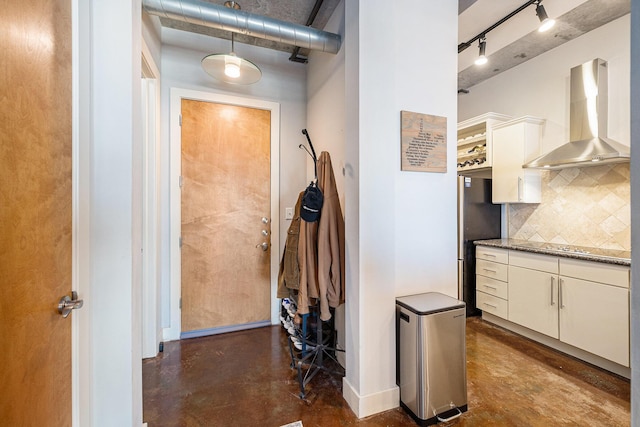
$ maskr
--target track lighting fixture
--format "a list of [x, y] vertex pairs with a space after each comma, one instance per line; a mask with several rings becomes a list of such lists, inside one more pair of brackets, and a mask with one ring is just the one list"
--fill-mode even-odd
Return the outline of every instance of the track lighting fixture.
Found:
[[555, 25], [555, 20], [548, 17], [548, 16], [544, 7], [539, 0], [536, 6], [536, 13], [541, 23], [540, 27], [538, 29], [539, 32], [543, 32], [547, 31]]
[[549, 30], [555, 23], [554, 19], [549, 18], [543, 5], [541, 4], [543, 0], [529, 0], [484, 30], [474, 37], [469, 40], [458, 45], [458, 53], [460, 53], [468, 48], [477, 40], [479, 41], [480, 55], [475, 62], [477, 65], [481, 65], [487, 62], [485, 55], [484, 56], [486, 45], [486, 35], [490, 32], [530, 6], [535, 4], [536, 8], [536, 13], [541, 23], [540, 27], [538, 29], [539, 32], [543, 32]]
[[485, 54], [486, 48], [486, 37], [483, 36], [483, 37], [479, 39], [479, 55], [475, 62], [476, 65], [482, 65], [487, 64], [488, 60]]

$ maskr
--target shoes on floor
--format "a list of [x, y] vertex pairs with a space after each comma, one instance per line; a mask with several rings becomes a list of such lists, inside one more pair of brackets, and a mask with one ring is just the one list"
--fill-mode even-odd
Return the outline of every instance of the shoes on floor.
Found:
[[[290, 338], [294, 346], [297, 350], [302, 351], [303, 345], [302, 339], [292, 336]], [[308, 342], [306, 345], [306, 351], [310, 351], [315, 349], [315, 346], [311, 345]]]

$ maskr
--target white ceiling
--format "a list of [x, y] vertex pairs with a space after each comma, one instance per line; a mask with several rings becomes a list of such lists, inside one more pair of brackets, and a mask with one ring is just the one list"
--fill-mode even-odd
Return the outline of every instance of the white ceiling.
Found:
[[[535, 13], [535, 6], [531, 5], [518, 14], [487, 34], [486, 52], [489, 62], [483, 66], [476, 66], [473, 62], [478, 54], [478, 43], [474, 42], [471, 46], [459, 54], [458, 79], [458, 89], [467, 89], [493, 76], [505, 71], [622, 16], [630, 13], [630, 0], [543, 0], [543, 4], [548, 15], [557, 21], [555, 26], [546, 33], [537, 32], [539, 21]], [[525, 3], [525, 0], [477, 0], [459, 15], [459, 44], [468, 41]]]
[[[630, 0], [544, 0], [543, 4], [549, 16], [557, 20], [556, 26], [547, 33], [537, 33], [539, 21], [535, 13], [535, 5], [530, 6], [487, 34], [486, 53], [490, 62], [481, 68], [472, 63], [478, 55], [478, 43], [474, 42], [470, 47], [458, 54], [458, 89], [466, 89], [519, 64], [630, 12]], [[459, 0], [459, 44], [468, 41], [525, 3], [527, 0]], [[305, 25], [311, 11], [317, 0], [281, 0], [275, 1], [239, 0], [243, 11]], [[205, 46], [195, 46], [191, 37], [188, 45], [181, 46], [187, 38], [179, 36], [182, 31], [208, 35], [218, 39], [230, 39], [228, 32], [163, 18], [160, 22], [163, 28], [162, 35], [163, 44], [193, 49], [207, 50]], [[293, 47], [242, 35], [238, 35], [235, 41], [291, 53]], [[339, 0], [324, 0], [312, 26], [322, 29], [331, 14], [339, 4]], [[224, 4], [224, 0], [207, 0], [219, 4]], [[303, 56], [309, 52], [302, 51]]]

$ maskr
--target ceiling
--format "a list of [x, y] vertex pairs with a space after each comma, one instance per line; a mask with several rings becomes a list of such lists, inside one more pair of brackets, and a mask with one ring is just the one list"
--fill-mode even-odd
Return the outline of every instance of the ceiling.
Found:
[[[470, 47], [458, 54], [458, 89], [466, 89], [622, 16], [630, 12], [630, 0], [544, 0], [543, 4], [549, 16], [557, 20], [556, 26], [546, 33], [537, 33], [538, 22], [533, 4], [486, 35], [489, 63], [480, 68], [472, 63], [478, 53], [478, 45], [475, 41]], [[317, 2], [320, 6], [311, 26], [322, 30], [341, 0], [238, 0], [242, 11], [302, 25], [306, 25]], [[459, 25], [458, 44], [468, 41], [525, 3], [527, 0], [459, 0]], [[198, 33], [224, 39], [231, 39], [230, 32], [161, 17], [160, 23], [164, 27]], [[292, 46], [239, 34], [235, 34], [236, 42], [292, 53], [299, 60], [304, 60], [309, 52], [304, 48], [295, 53]], [[226, 0], [206, 0], [222, 6]], [[163, 43], [173, 43], [164, 36]]]
[[[300, 25], [306, 25], [318, 0], [238, 0], [237, 3], [242, 11]], [[227, 31], [206, 27], [166, 18], [161, 18], [160, 22], [163, 27], [178, 29], [224, 39], [231, 39], [231, 33]], [[295, 47], [289, 45], [236, 33], [234, 37], [236, 42], [287, 52], [294, 53]], [[320, 6], [311, 26], [318, 29], [323, 29], [341, 0], [319, 0]], [[309, 49], [299, 49], [298, 57], [308, 57]], [[225, 4], [225, 0], [204, 0], [221, 6]]]

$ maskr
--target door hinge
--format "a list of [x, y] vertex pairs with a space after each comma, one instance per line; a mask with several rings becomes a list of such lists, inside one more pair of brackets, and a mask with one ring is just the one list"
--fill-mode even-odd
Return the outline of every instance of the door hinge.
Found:
[[179, 126], [182, 126], [182, 116], [180, 113], [179, 118]]
[[180, 298], [179, 301], [179, 308], [182, 309], [182, 298]]
[[179, 176], [179, 187], [182, 188], [183, 186], [183, 177], [181, 176]]
[[180, 236], [179, 239], [179, 246], [181, 249], [183, 244], [182, 237], [182, 236]]

